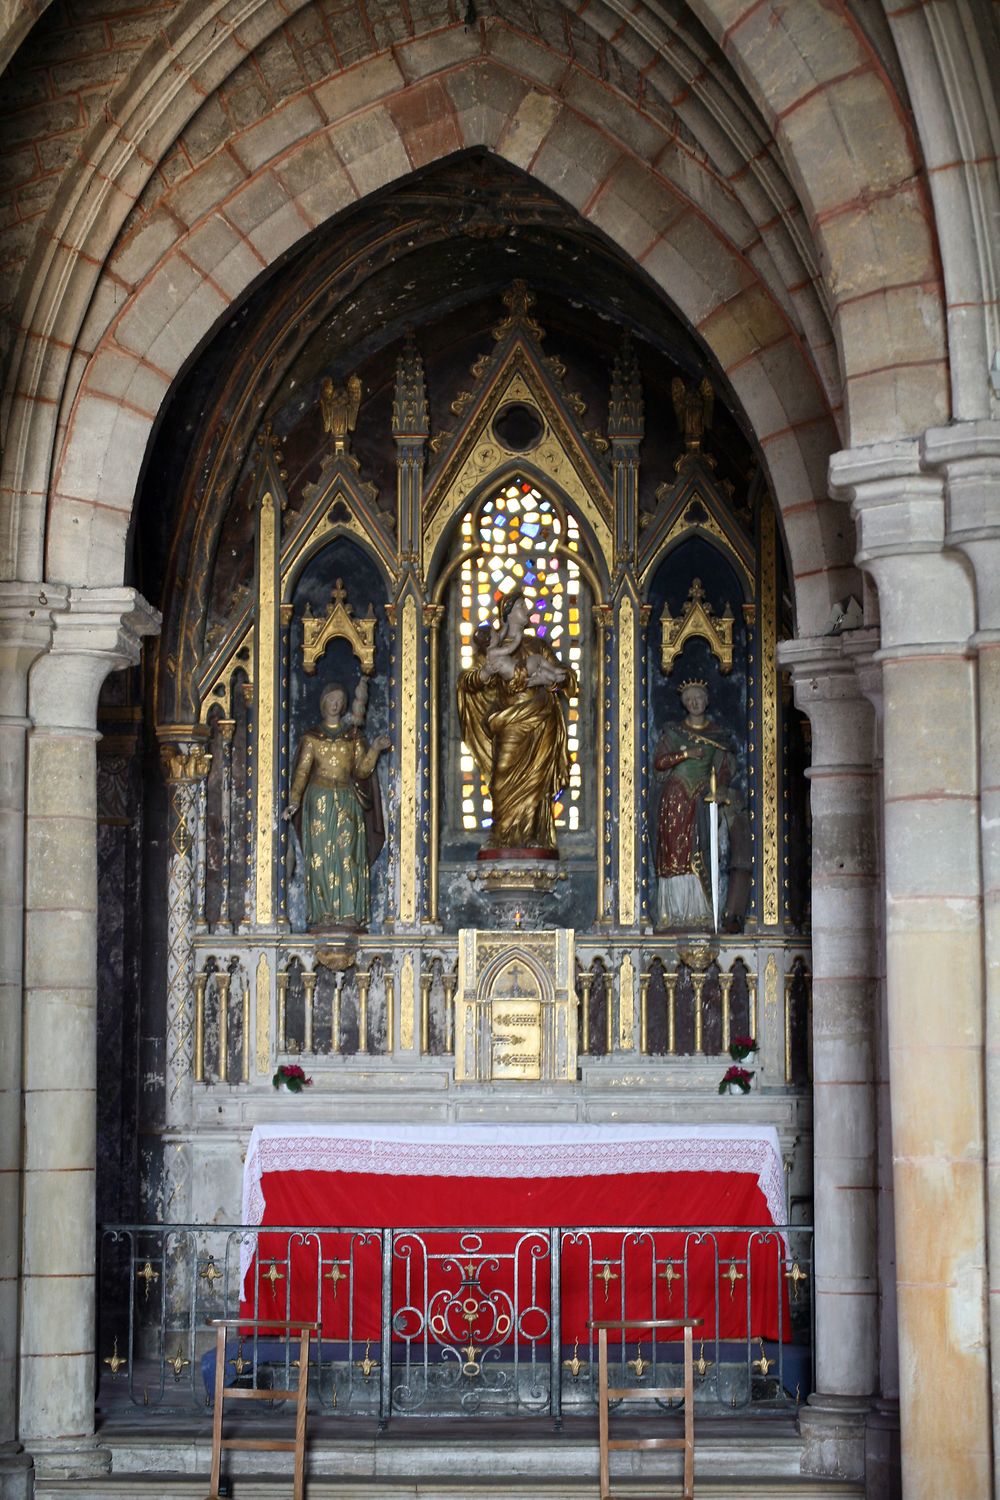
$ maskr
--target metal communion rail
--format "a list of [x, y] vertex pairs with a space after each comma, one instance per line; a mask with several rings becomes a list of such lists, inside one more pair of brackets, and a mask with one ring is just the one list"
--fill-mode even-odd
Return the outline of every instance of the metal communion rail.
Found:
[[[105, 1225], [99, 1237], [99, 1401], [163, 1413], [209, 1413], [215, 1373], [214, 1337], [207, 1320], [239, 1316], [321, 1323], [322, 1335], [314, 1343], [308, 1404], [314, 1411], [377, 1419], [383, 1427], [394, 1417], [480, 1415], [585, 1415], [597, 1411], [597, 1349], [587, 1325], [601, 1319], [703, 1317], [695, 1370], [697, 1404], [707, 1411], [787, 1412], [812, 1390], [812, 1226], [713, 1226], [400, 1229], [171, 1225]], [[258, 1416], [291, 1408], [279, 1388], [296, 1386], [296, 1343], [235, 1332], [226, 1349], [227, 1382], [276, 1388], [274, 1403], [256, 1402]], [[682, 1347], [661, 1331], [611, 1351], [622, 1383], [677, 1384]]]

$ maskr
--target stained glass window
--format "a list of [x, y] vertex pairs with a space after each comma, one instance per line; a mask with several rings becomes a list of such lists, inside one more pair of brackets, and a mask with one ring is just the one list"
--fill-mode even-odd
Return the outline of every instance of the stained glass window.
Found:
[[[528, 481], [514, 476], [476, 512], [467, 513], [462, 522], [461, 546], [466, 552], [481, 544], [482, 552], [464, 562], [460, 571], [460, 671], [473, 665], [472, 636], [482, 622], [496, 622], [498, 601], [515, 588], [522, 591], [531, 611], [530, 630], [550, 643], [563, 661], [580, 676], [582, 649], [579, 566], [571, 558], [554, 550], [560, 543], [571, 552], [580, 551], [579, 525], [571, 515], [564, 515]], [[464, 742], [460, 752], [462, 829], [470, 833], [488, 829], [493, 821], [489, 790]], [[579, 701], [573, 698], [567, 707], [571, 781], [555, 805], [555, 827], [574, 831], [580, 828], [581, 786]]]

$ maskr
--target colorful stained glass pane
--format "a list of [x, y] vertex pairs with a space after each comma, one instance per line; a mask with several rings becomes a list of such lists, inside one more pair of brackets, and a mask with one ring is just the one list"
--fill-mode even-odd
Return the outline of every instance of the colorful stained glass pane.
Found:
[[[573, 516], [563, 517], [555, 505], [528, 481], [520, 478], [502, 488], [479, 507], [468, 511], [461, 521], [462, 550], [470, 552], [477, 536], [483, 551], [463, 562], [459, 582], [460, 615], [459, 628], [460, 669], [472, 665], [472, 638], [479, 624], [496, 620], [496, 603], [516, 587], [524, 591], [536, 636], [551, 643], [578, 673], [581, 665], [580, 573], [577, 564], [554, 551], [560, 543], [570, 552], [579, 551], [579, 528]], [[462, 825], [466, 831], [486, 830], [492, 823], [488, 787], [482, 780], [467, 747], [463, 745], [460, 755]], [[579, 728], [570, 736], [571, 780], [555, 805], [556, 828], [579, 828], [582, 777], [579, 764]], [[572, 706], [570, 723], [578, 725], [578, 709]]]

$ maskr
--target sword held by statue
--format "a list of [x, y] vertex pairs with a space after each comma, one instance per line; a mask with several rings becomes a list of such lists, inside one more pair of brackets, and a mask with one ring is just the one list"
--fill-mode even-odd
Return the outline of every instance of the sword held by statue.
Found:
[[710, 770], [709, 790], [704, 799], [709, 808], [710, 848], [710, 872], [713, 918], [713, 931], [718, 934], [720, 914], [720, 866], [719, 813], [720, 805], [728, 805], [729, 797], [719, 791], [716, 768], [713, 764]]

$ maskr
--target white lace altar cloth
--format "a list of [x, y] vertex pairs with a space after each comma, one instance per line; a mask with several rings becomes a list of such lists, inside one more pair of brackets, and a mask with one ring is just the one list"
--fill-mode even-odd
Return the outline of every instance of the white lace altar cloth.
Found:
[[[266, 1174], [299, 1171], [367, 1173], [377, 1175], [489, 1178], [576, 1177], [675, 1172], [753, 1173], [764, 1196], [773, 1225], [785, 1223], [784, 1175], [777, 1131], [770, 1125], [680, 1126], [577, 1124], [543, 1125], [471, 1124], [385, 1126], [340, 1123], [328, 1125], [258, 1125], [253, 1128], [244, 1167], [241, 1222], [249, 1227], [263, 1224], [266, 1206], [262, 1180]], [[241, 1285], [253, 1259], [255, 1236], [248, 1236], [241, 1248]]]

